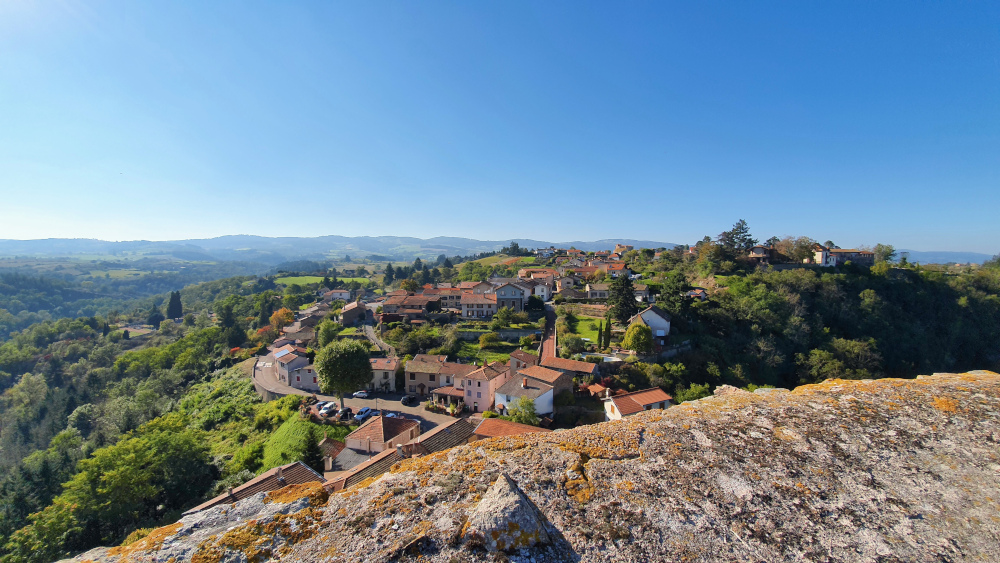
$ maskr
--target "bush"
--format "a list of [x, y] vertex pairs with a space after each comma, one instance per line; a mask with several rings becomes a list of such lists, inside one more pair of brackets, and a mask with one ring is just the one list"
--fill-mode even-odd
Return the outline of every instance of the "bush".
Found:
[[582, 338], [575, 336], [570, 336], [561, 339], [560, 344], [562, 348], [572, 354], [583, 352], [585, 348], [585, 343]]
[[498, 413], [491, 411], [485, 411], [482, 416], [485, 419], [498, 417]]
[[553, 402], [554, 408], [570, 406], [575, 404], [575, 398], [572, 392], [568, 390], [564, 390], [554, 397]]
[[488, 332], [480, 336], [479, 341], [479, 345], [480, 349], [484, 349], [496, 346], [501, 342], [499, 335], [495, 332]]

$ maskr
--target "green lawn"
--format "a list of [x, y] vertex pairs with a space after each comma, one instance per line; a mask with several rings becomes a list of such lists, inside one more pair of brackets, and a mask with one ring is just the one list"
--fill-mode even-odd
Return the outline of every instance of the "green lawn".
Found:
[[576, 323], [570, 323], [570, 330], [582, 338], [589, 339], [591, 343], [597, 344], [597, 330], [588, 328], [591, 322], [598, 326], [604, 321], [604, 319], [597, 317], [576, 316]]
[[509, 361], [509, 355], [518, 348], [516, 343], [501, 342], [499, 346], [480, 351], [478, 342], [473, 342], [463, 341], [457, 356], [461, 358], [474, 358], [482, 364], [496, 361], [505, 362]]
[[341, 336], [357, 334], [359, 331], [357, 327], [348, 327], [341, 330], [338, 334]]
[[320, 276], [286, 276], [284, 277], [276, 278], [275, 283], [284, 285], [297, 284], [301, 285], [306, 284], [320, 283], [324, 278]]

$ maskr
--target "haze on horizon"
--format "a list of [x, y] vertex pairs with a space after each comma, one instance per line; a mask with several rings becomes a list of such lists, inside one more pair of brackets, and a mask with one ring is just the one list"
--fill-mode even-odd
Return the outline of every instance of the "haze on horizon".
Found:
[[719, 233], [744, 217], [757, 237], [805, 235], [847, 247], [885, 242], [904, 249], [1000, 252], [1000, 61], [1000, 5], [993, 3], [846, 2], [828, 5], [773, 3], [638, 3], [615, 7], [598, 3], [300, 3], [293, 5], [95, 1], [40, 3], [16, 0], [0, 4], [0, 239], [71, 238], [178, 240], [244, 233], [266, 236], [451, 236], [484, 239], [592, 240], [620, 237], [686, 243]]

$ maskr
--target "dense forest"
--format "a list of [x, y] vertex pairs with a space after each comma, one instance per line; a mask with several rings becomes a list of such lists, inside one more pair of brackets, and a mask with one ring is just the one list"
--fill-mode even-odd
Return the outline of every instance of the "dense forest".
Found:
[[127, 314], [137, 308], [146, 307], [161, 294], [188, 285], [235, 276], [260, 273], [264, 267], [258, 264], [237, 262], [208, 263], [167, 261], [148, 259], [125, 262], [94, 261], [90, 262], [45, 260], [31, 261], [0, 260], [0, 342], [12, 332], [25, 328], [38, 321], [122, 313]]

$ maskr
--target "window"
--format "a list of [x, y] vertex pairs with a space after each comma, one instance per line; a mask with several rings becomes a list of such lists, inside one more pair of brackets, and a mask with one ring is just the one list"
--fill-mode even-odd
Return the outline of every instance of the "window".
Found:
[[386, 380], [389, 378], [389, 373], [387, 372], [383, 372], [383, 379]]
[[477, 392], [476, 396], [477, 398], [481, 398], [481, 392]]
[[435, 374], [430, 374], [428, 375], [430, 383], [435, 381]]
[[472, 396], [472, 392], [471, 389], [467, 389], [466, 392], [466, 396], [470, 397]]
[[296, 376], [296, 382], [300, 382], [300, 377], [298, 376]]
[[451, 384], [451, 380], [449, 376], [446, 376], [445, 379], [445, 384]]
[[415, 392], [415, 386], [411, 386], [413, 385], [409, 386], [409, 392]]
[[477, 381], [476, 384], [477, 382], [477, 387], [481, 387], [481, 381]]
[[313, 379], [313, 383], [315, 384], [317, 383], [317, 379], [314, 375]]
[[412, 372], [408, 375], [410, 375], [409, 379], [412, 381], [415, 380], [415, 373]]

